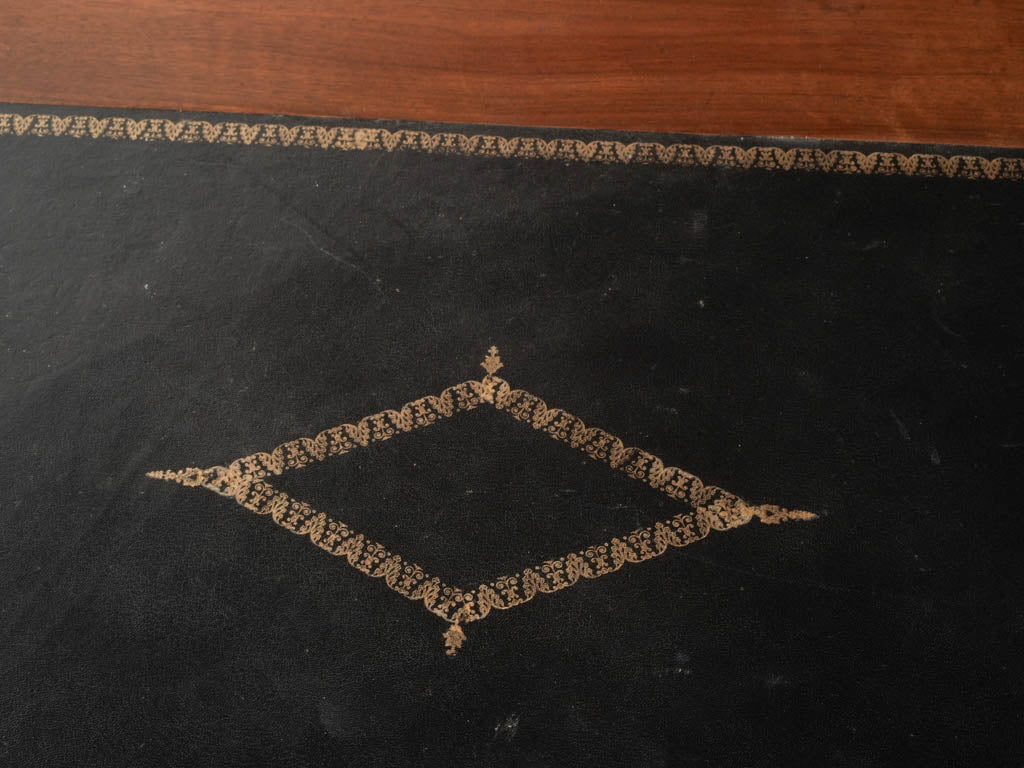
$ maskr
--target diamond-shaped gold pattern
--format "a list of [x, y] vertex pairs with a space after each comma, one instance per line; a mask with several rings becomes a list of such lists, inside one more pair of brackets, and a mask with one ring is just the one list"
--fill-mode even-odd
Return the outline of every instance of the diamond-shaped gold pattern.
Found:
[[[345, 557], [349, 564], [368, 575], [383, 579], [388, 587], [410, 599], [421, 600], [427, 609], [451, 624], [445, 634], [446, 653], [453, 656], [466, 640], [462, 625], [488, 617], [492, 609], [506, 610], [527, 602], [540, 593], [554, 593], [578, 583], [580, 578], [593, 579], [616, 571], [628, 563], [640, 563], [657, 557], [672, 547], [682, 547], [704, 538], [712, 529], [728, 530], [758, 518], [763, 524], [815, 519], [814, 513], [771, 505], [752, 505], [725, 490], [703, 484], [700, 479], [639, 448], [627, 447], [619, 438], [599, 428], [586, 426], [581, 419], [559, 408], [550, 408], [540, 397], [512, 387], [495, 373], [503, 367], [497, 348], [492, 346], [481, 365], [487, 374], [480, 380], [468, 380], [411, 402], [396, 410], [388, 410], [362, 418], [359, 422], [332, 427], [311, 438], [304, 437], [281, 444], [269, 453], [259, 452], [238, 459], [225, 466], [149, 472], [147, 476], [205, 488], [234, 499], [247, 510], [269, 515], [276, 523], [294, 533], [308, 536], [313, 543], [332, 554]], [[269, 479], [295, 469], [418, 429], [488, 404], [548, 435], [686, 505], [687, 510], [649, 526], [466, 590], [454, 587], [337, 520], [274, 488]]]

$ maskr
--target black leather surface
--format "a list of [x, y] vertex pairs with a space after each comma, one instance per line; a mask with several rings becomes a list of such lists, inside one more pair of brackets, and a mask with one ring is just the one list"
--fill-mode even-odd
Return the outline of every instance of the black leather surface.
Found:
[[[0, 136], [0, 467], [0, 764], [16, 766], [345, 765], [1007, 765], [1021, 763], [1021, 523], [1024, 186], [1008, 182], [613, 165], [389, 153], [40, 138]], [[820, 520], [774, 526], [753, 523], [471, 625], [461, 654], [445, 657], [438, 618], [226, 497], [144, 478], [146, 470], [220, 464], [482, 375], [478, 364], [490, 344], [499, 345], [508, 381], [747, 499], [813, 510]], [[663, 498], [489, 410], [282, 477], [282, 486], [462, 586], [666, 517]]]

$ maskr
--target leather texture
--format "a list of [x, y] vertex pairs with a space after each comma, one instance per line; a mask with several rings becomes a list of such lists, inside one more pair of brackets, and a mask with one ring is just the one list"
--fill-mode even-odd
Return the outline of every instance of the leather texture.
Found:
[[[0, 431], [0, 650], [0, 764], [53, 766], [616, 765], [1018, 765], [1022, 670], [1020, 477], [1024, 354], [1024, 196], [1020, 182], [528, 159], [25, 136], [0, 136]], [[507, 380], [745, 499], [814, 511], [818, 520], [769, 526], [754, 522], [466, 627], [469, 643], [452, 659], [443, 654], [437, 617], [223, 496], [145, 478], [150, 469], [212, 466], [384, 410], [481, 374], [479, 363], [492, 343], [500, 348]], [[458, 585], [469, 585], [664, 518], [671, 501], [498, 413], [481, 411], [283, 476], [280, 486]]]

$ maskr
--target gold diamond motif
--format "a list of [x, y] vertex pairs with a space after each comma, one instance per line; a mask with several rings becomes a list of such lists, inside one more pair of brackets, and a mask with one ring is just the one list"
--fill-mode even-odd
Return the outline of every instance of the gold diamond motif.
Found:
[[[587, 427], [580, 418], [562, 409], [549, 407], [539, 396], [512, 387], [495, 373], [505, 366], [493, 345], [481, 365], [487, 374], [481, 379], [459, 382], [440, 393], [419, 398], [396, 410], [387, 410], [325, 430], [314, 437], [304, 437], [281, 444], [269, 452], [258, 452], [238, 459], [225, 466], [149, 472], [147, 476], [214, 491], [259, 514], [269, 515], [277, 524], [294, 533], [310, 537], [311, 542], [368, 575], [383, 580], [390, 589], [410, 599], [422, 601], [425, 607], [450, 625], [444, 635], [446, 653], [453, 656], [467, 640], [462, 625], [486, 618], [493, 609], [506, 610], [525, 603], [539, 594], [555, 593], [578, 583], [581, 578], [593, 579], [615, 572], [625, 564], [645, 562], [675, 547], [682, 547], [704, 538], [712, 530], [732, 529], [756, 518], [769, 524], [817, 518], [810, 512], [765, 504], [755, 506], [718, 487], [705, 485], [700, 479], [639, 448], [626, 446], [619, 438], [597, 427]], [[271, 478], [415, 430], [487, 404], [553, 438], [685, 505], [688, 509], [668, 519], [502, 577], [470, 589], [455, 588], [341, 522], [273, 487]]]

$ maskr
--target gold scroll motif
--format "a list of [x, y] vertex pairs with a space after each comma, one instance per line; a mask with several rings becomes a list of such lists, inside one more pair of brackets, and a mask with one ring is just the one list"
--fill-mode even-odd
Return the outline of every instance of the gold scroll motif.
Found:
[[574, 163], [720, 167], [774, 171], [805, 171], [842, 174], [916, 176], [1019, 181], [1024, 180], [1024, 158], [879, 151], [865, 153], [851, 148], [826, 150], [810, 147], [707, 145], [647, 141], [625, 142], [603, 139], [516, 137], [402, 129], [391, 131], [383, 128], [305, 124], [249, 123], [143, 117], [0, 113], [0, 135], [155, 142], [196, 143], [351, 151], [411, 152], [476, 157], [553, 160]]
[[[504, 610], [526, 603], [539, 594], [551, 594], [575, 585], [582, 579], [594, 579], [617, 571], [626, 564], [646, 562], [675, 547], [683, 547], [707, 536], [710, 531], [732, 529], [756, 518], [767, 524], [816, 519], [814, 513], [765, 504], [750, 504], [726, 490], [704, 484], [699, 478], [639, 448], [626, 446], [619, 438], [599, 428], [586, 426], [580, 418], [559, 408], [549, 407], [540, 397], [512, 387], [495, 373], [503, 367], [497, 348], [492, 347], [481, 364], [487, 374], [480, 380], [468, 380], [408, 403], [398, 410], [388, 410], [325, 430], [314, 437], [303, 437], [281, 444], [269, 452], [258, 452], [238, 459], [225, 466], [149, 472], [147, 476], [214, 491], [300, 535], [331, 554], [345, 557], [349, 564], [407, 598], [423, 602], [425, 607], [450, 625], [444, 636], [446, 652], [453, 656], [466, 640], [462, 625], [486, 618], [493, 609]], [[486, 404], [684, 504], [687, 509], [653, 525], [530, 567], [471, 589], [453, 587], [344, 523], [274, 488], [270, 480], [288, 470], [296, 469], [425, 427]]]

